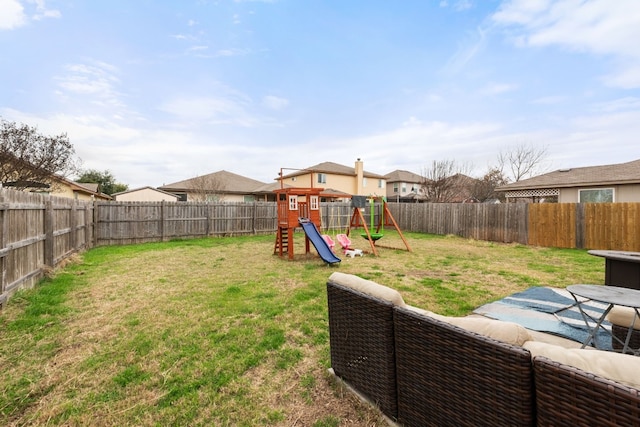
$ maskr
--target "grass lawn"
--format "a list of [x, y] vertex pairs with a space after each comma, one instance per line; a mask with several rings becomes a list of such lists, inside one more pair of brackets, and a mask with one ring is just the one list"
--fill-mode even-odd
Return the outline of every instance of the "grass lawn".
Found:
[[[0, 315], [0, 362], [4, 376], [0, 388], [0, 425], [131, 425], [154, 426], [176, 425], [255, 426], [376, 426], [385, 424], [368, 407], [331, 382], [326, 370], [330, 367], [325, 282], [333, 271], [356, 274], [400, 290], [407, 303], [448, 315], [464, 315], [483, 304], [533, 286], [564, 286], [575, 283], [604, 283], [604, 261], [581, 250], [563, 250], [466, 240], [456, 237], [406, 233], [413, 252], [381, 248], [379, 257], [346, 258], [337, 266], [326, 266], [314, 252], [305, 257], [301, 236], [297, 234], [297, 257], [293, 262], [273, 255], [275, 236], [219, 238], [91, 249], [35, 289], [15, 294]], [[389, 231], [379, 243], [403, 247], [396, 234]], [[358, 237], [355, 246], [366, 250], [368, 243]]]

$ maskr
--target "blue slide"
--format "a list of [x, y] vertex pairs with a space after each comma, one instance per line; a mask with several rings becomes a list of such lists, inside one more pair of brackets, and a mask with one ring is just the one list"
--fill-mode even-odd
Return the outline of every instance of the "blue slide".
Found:
[[314, 223], [302, 217], [299, 221], [306, 235], [312, 243], [319, 255], [326, 263], [331, 264], [336, 263], [342, 260], [336, 256], [322, 237]]

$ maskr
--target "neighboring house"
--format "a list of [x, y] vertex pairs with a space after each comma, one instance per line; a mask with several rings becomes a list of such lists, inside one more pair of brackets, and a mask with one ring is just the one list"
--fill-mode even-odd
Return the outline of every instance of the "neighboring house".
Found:
[[410, 171], [402, 170], [396, 170], [385, 175], [386, 183], [386, 195], [388, 200], [394, 202], [416, 202], [425, 200], [424, 192], [422, 187], [423, 177]]
[[276, 179], [284, 185], [303, 188], [322, 188], [326, 190], [320, 195], [324, 199], [335, 199], [348, 198], [352, 195], [361, 195], [366, 196], [373, 195], [382, 196], [386, 194], [386, 180], [384, 176], [365, 171], [362, 160], [358, 159], [353, 167], [346, 166], [331, 162], [325, 162], [287, 174], [283, 174]]
[[450, 202], [453, 203], [478, 203], [479, 201], [474, 195], [475, 188], [478, 184], [478, 179], [470, 177], [466, 175], [458, 173], [449, 178], [453, 181], [452, 190], [452, 196]]
[[116, 193], [112, 195], [116, 201], [129, 201], [152, 202], [164, 201], [177, 202], [178, 200], [178, 196], [174, 194], [159, 190], [149, 186], [139, 188]]
[[50, 187], [48, 191], [39, 190], [39, 192], [45, 192], [52, 196], [72, 198], [78, 200], [112, 200], [112, 197], [99, 191], [99, 184], [95, 183], [80, 183], [68, 180], [63, 178], [55, 177], [54, 182]]
[[174, 194], [179, 197], [179, 201], [213, 201], [236, 202], [246, 202], [275, 200], [275, 197], [270, 187], [277, 188], [276, 184], [269, 184], [223, 170], [209, 174], [158, 187], [159, 190]]
[[5, 161], [9, 166], [15, 162], [23, 165], [22, 171], [18, 172], [15, 168], [11, 167], [1, 173], [0, 183], [0, 187], [14, 188], [22, 191], [46, 194], [53, 196], [70, 198], [78, 200], [111, 200], [112, 198], [108, 195], [100, 192], [98, 183], [80, 183], [72, 181], [64, 177], [54, 174], [50, 174], [38, 168], [18, 159], [10, 153], [3, 153], [0, 169]]
[[556, 199], [561, 203], [616, 202], [640, 202], [640, 159], [625, 163], [599, 166], [561, 169], [552, 172], [498, 187], [496, 191], [505, 192], [507, 201], [525, 198], [537, 203], [549, 198]]
[[4, 182], [0, 187], [4, 186], [9, 188], [16, 187], [21, 188], [25, 191], [43, 194], [47, 194], [53, 196], [70, 198], [78, 200], [113, 200], [110, 196], [99, 191], [99, 184], [95, 183], [79, 183], [61, 177], [55, 176], [51, 179], [51, 183], [30, 182], [25, 186], [25, 182]]

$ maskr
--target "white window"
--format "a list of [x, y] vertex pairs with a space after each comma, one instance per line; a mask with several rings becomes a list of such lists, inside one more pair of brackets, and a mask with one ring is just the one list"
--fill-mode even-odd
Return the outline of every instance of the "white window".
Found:
[[610, 203], [614, 202], [614, 188], [600, 188], [598, 189], [591, 189], [579, 190], [579, 203]]
[[399, 189], [399, 187], [398, 183], [394, 183], [393, 186], [393, 191], [394, 193], [398, 193]]
[[298, 200], [297, 196], [293, 195], [290, 195], [289, 198], [289, 210], [294, 211], [298, 210]]
[[402, 183], [402, 193], [406, 193], [407, 191], [407, 185], [406, 183]]
[[378, 182], [378, 188], [384, 188], [385, 183], [383, 179], [379, 179]]
[[310, 209], [313, 210], [319, 210], [319, 197], [317, 196], [310, 196]]
[[327, 183], [326, 182], [326, 174], [322, 173], [318, 173], [317, 176], [317, 182], [323, 184]]
[[367, 185], [367, 178], [365, 177], [363, 177], [363, 181], [362, 181], [363, 183], [363, 187], [366, 187]]

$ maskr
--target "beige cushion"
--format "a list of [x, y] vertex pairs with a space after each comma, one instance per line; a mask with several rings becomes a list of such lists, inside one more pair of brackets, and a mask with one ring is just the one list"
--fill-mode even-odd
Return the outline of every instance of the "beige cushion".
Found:
[[572, 366], [599, 376], [610, 379], [635, 388], [640, 388], [640, 357], [607, 351], [580, 349], [565, 349], [561, 347], [545, 343], [533, 341], [529, 341], [524, 344], [524, 348], [528, 349], [531, 353], [532, 357], [539, 356], [543, 356], [560, 363]]
[[[610, 323], [628, 328], [634, 320], [636, 314], [634, 309], [629, 307], [619, 306], [614, 306], [611, 310], [607, 315], [606, 318]], [[635, 319], [634, 329], [640, 330], [640, 319]]]
[[405, 303], [400, 293], [394, 289], [384, 286], [372, 281], [364, 279], [354, 275], [337, 272], [333, 272], [329, 278], [329, 281], [358, 291], [365, 294], [390, 302], [397, 306], [405, 306]]
[[515, 323], [480, 317], [454, 317], [444, 316], [425, 310], [407, 305], [407, 308], [422, 314], [476, 333], [488, 337], [514, 345], [522, 346], [527, 341], [532, 339], [527, 329]]

